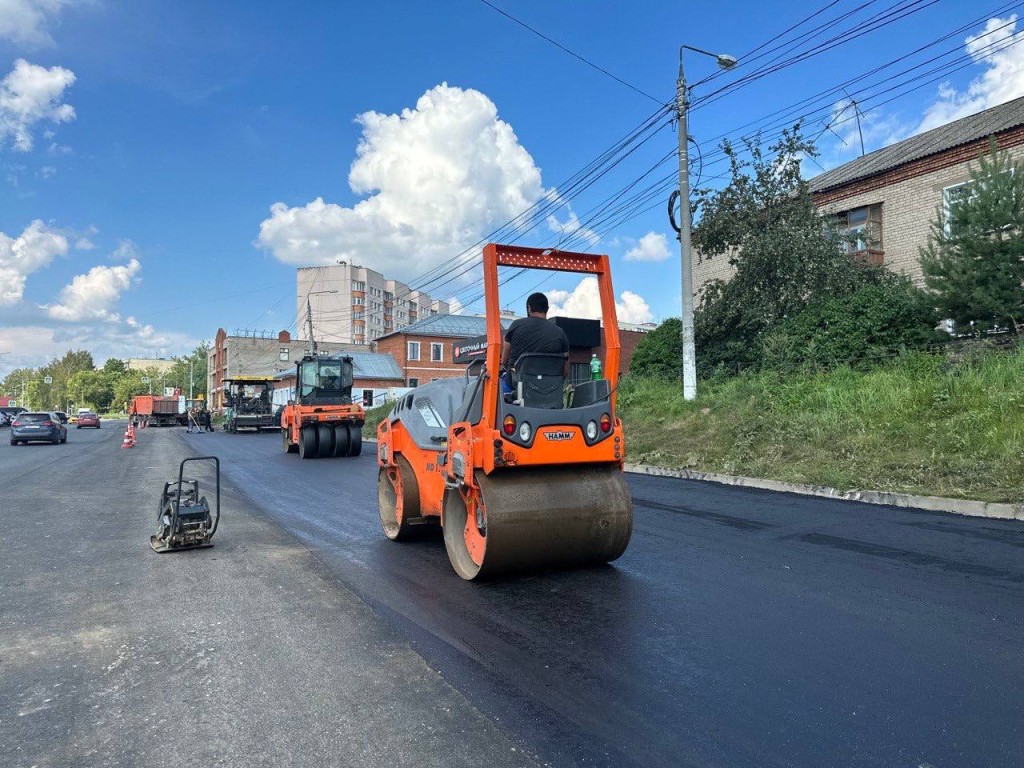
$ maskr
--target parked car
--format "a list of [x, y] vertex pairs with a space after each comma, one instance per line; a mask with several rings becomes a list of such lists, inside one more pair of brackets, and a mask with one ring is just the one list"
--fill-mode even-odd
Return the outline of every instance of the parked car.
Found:
[[76, 428], [80, 429], [83, 427], [94, 427], [98, 429], [101, 427], [100, 418], [97, 414], [88, 412], [78, 414]]
[[61, 422], [56, 412], [27, 412], [18, 415], [11, 425], [10, 440], [11, 445], [32, 442], [50, 442], [54, 444], [67, 443], [67, 429]]
[[66, 425], [69, 421], [69, 417], [66, 412], [58, 411], [54, 412], [62, 424]]

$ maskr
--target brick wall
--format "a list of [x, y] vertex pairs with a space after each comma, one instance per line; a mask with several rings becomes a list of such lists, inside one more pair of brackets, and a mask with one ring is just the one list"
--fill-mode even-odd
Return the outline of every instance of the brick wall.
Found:
[[[407, 384], [410, 379], [417, 379], [419, 384], [428, 383], [434, 379], [455, 377], [465, 375], [465, 365], [453, 363], [453, 345], [462, 340], [450, 337], [414, 335], [400, 333], [380, 339], [376, 343], [376, 351], [389, 354], [394, 358], [403, 372]], [[419, 342], [419, 360], [410, 360], [408, 356], [408, 342]], [[431, 360], [431, 344], [441, 344], [441, 361]]]
[[[943, 201], [943, 188], [969, 180], [969, 167], [976, 164], [979, 156], [989, 150], [987, 138], [902, 165], [871, 177], [816, 194], [815, 202], [823, 213], [838, 213], [873, 204], [882, 204], [882, 240], [883, 264], [890, 269], [907, 275], [917, 283], [923, 281], [918, 248], [926, 245], [930, 230], [930, 225]], [[700, 261], [695, 253], [694, 262], [694, 283], [696, 296], [713, 279], [728, 279], [736, 272], [728, 263], [728, 258], [722, 255]], [[1024, 161], [1024, 125], [997, 135], [997, 145], [1008, 150], [1015, 161]]]

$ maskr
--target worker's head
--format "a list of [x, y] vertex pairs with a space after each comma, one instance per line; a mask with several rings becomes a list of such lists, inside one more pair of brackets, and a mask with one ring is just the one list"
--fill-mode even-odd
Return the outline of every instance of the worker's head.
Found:
[[540, 292], [535, 292], [528, 297], [527, 302], [527, 315], [538, 315], [545, 318], [549, 309], [549, 304], [546, 295]]

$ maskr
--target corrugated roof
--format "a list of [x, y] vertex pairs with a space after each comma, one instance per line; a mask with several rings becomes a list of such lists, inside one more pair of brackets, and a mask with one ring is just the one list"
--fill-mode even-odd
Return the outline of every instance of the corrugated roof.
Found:
[[[486, 335], [486, 321], [484, 317], [469, 315], [437, 314], [425, 318], [386, 335], [382, 338], [393, 335], [401, 334], [461, 338], [467, 338]], [[502, 327], [507, 328], [508, 321], [502, 320]]]
[[947, 124], [876, 151], [819, 175], [809, 180], [811, 192], [823, 192], [891, 169], [899, 166], [991, 135], [1024, 124], [1024, 96]]
[[[342, 351], [331, 355], [338, 354], [351, 357], [353, 362], [353, 373], [355, 379], [382, 379], [404, 381], [404, 376], [400, 367], [393, 357], [389, 354], [360, 351]], [[280, 380], [295, 377], [295, 367], [288, 370], [277, 373], [273, 377]]]

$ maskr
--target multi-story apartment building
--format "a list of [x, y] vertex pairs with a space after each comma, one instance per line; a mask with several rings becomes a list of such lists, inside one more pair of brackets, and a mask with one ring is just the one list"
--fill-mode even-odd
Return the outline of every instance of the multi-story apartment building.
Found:
[[[834, 218], [839, 232], [850, 237], [842, 246], [852, 258], [886, 267], [906, 275], [919, 284], [923, 281], [919, 249], [927, 244], [932, 220], [947, 207], [952, 195], [962, 194], [969, 179], [969, 171], [989, 149], [990, 141], [1009, 152], [1014, 161], [1024, 161], [1024, 96], [925, 132], [873, 152], [810, 179], [809, 184], [818, 211]], [[694, 263], [694, 287], [697, 294], [713, 279], [729, 280], [735, 271], [726, 254]]]
[[308, 328], [307, 312], [311, 310], [314, 337], [319, 341], [355, 344], [367, 344], [432, 315], [449, 313], [448, 304], [368, 268], [341, 261], [337, 265], [301, 268], [297, 270], [297, 328]]

